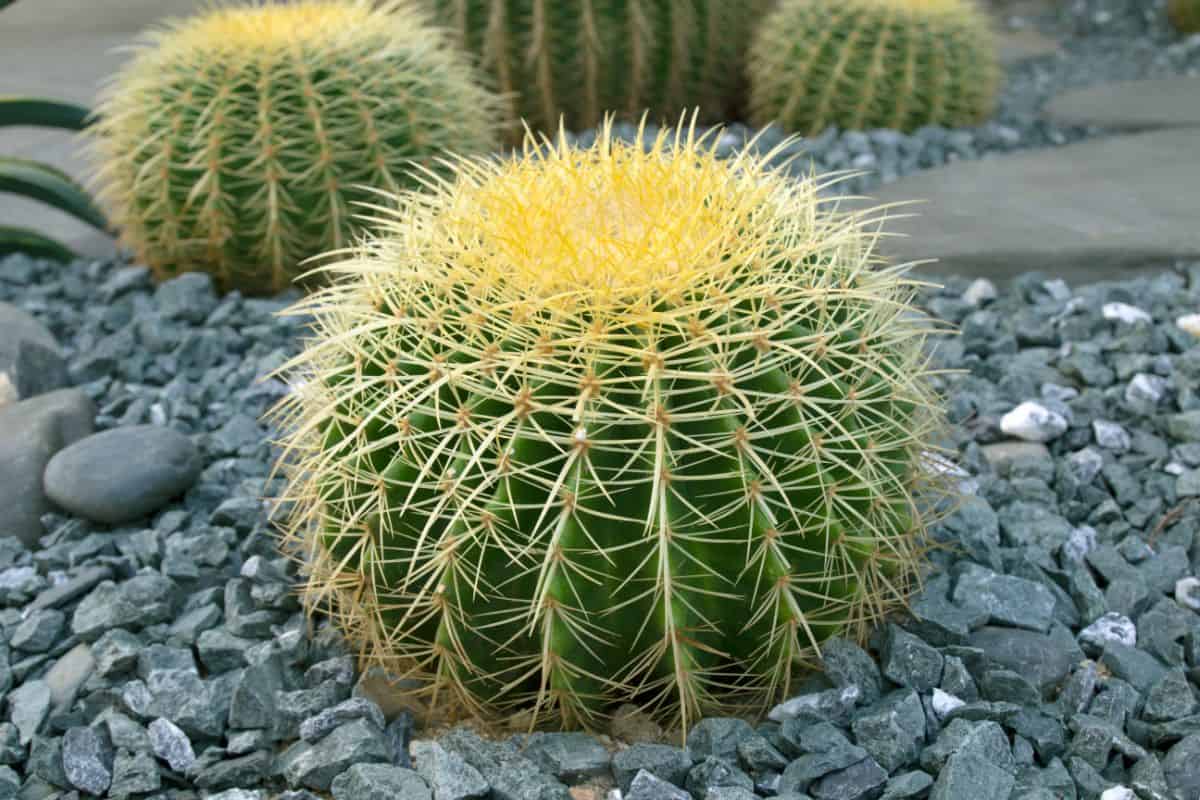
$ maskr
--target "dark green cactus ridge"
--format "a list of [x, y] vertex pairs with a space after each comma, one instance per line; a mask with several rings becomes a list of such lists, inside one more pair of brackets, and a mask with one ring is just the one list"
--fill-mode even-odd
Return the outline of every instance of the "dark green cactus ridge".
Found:
[[[222, 288], [261, 293], [283, 289], [309, 267], [300, 265], [309, 255], [347, 246], [363, 226], [361, 204], [379, 200], [373, 189], [395, 191], [414, 184], [408, 173], [414, 163], [431, 167], [444, 148], [483, 153], [493, 147], [497, 101], [477, 86], [468, 65], [449, 53], [440, 37], [407, 12], [372, 10], [355, 0], [307, 1], [288, 6], [234, 7], [177, 23], [155, 34], [110, 86], [94, 136], [102, 157], [103, 197], [113, 205], [126, 242], [161, 276], [199, 268], [212, 272]], [[305, 28], [310, 19], [319, 19], [319, 30]]]
[[831, 125], [854, 130], [885, 128], [911, 131], [925, 125], [959, 127], [983, 122], [994, 108], [999, 74], [995, 47], [986, 17], [966, 0], [782, 0], [754, 35], [748, 58], [751, 117], [757, 126], [776, 121], [789, 131], [813, 136]]
[[[779, 698], [822, 640], [838, 632], [854, 635], [904, 597], [924, 525], [914, 497], [927, 477], [922, 458], [939, 418], [921, 345], [930, 323], [909, 313], [912, 288], [897, 269], [874, 266], [863, 219], [812, 214], [816, 191], [803, 184], [779, 210], [723, 218], [736, 249], [692, 274], [598, 300], [537, 295], [508, 269], [495, 269], [488, 230], [472, 230], [473, 212], [443, 229], [429, 217], [470, 208], [471, 189], [445, 189], [437, 200], [409, 198], [390, 233], [335, 269], [346, 276], [296, 309], [316, 316], [316, 337], [296, 362], [308, 382], [282, 406], [291, 470], [292, 533], [309, 547], [309, 599], [328, 606], [372, 657], [489, 716], [532, 706], [535, 718], [594, 727], [613, 704], [629, 700], [686, 724], [706, 710], [758, 707]], [[571, 150], [474, 175], [483, 187], [510, 182], [536, 205], [540, 175], [557, 190], [543, 199], [573, 202], [609, 174], [614, 161], [638, 157], [604, 138], [582, 166], [571, 166]], [[676, 190], [728, 169], [697, 144], [675, 156]], [[729, 174], [725, 194], [750, 196], [755, 180]], [[557, 212], [547, 206], [542, 226], [553, 230]], [[664, 190], [647, 180], [641, 202]], [[580, 192], [562, 188], [563, 176], [576, 176]]]
[[742, 65], [752, 26], [768, 1], [730, 2], [723, 0], [423, 0], [438, 22], [451, 30], [463, 48], [476, 56], [496, 90], [511, 97], [512, 118], [522, 118], [533, 128], [555, 133], [561, 117], [569, 131], [597, 126], [605, 112], [614, 112], [636, 120], [646, 110], [670, 123], [678, 119], [681, 112], [698, 106], [703, 116], [712, 121], [728, 118], [742, 95]]

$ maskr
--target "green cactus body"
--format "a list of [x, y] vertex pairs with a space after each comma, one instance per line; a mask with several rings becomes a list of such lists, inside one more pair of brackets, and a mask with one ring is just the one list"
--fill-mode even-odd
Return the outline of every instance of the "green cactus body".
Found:
[[748, 55], [751, 120], [760, 126], [775, 121], [790, 131], [813, 136], [831, 125], [856, 130], [887, 128], [910, 131], [925, 125], [963, 126], [983, 122], [994, 109], [999, 73], [995, 44], [986, 17], [967, 0], [783, 0], [757, 30]]
[[1200, 0], [1168, 0], [1167, 10], [1169, 19], [1179, 33], [1189, 34], [1200, 32]]
[[419, 16], [400, 8], [373, 9], [359, 0], [303, 0], [293, 4], [218, 8], [151, 33], [131, 62], [116, 75], [98, 111], [100, 118], [92, 132], [100, 158], [101, 196], [111, 205], [125, 242], [161, 277], [199, 268], [211, 272], [223, 288], [259, 294], [287, 287], [304, 270], [300, 262], [312, 254], [348, 245], [362, 226], [363, 203], [379, 200], [373, 189], [393, 191], [415, 183], [408, 174], [414, 163], [430, 167], [443, 148], [482, 153], [494, 147], [499, 101], [476, 85], [474, 73]]
[[615, 112], [635, 120], [646, 110], [671, 123], [685, 110], [700, 107], [703, 117], [716, 121], [733, 113], [742, 89], [741, 68], [752, 25], [769, 0], [738, 3], [715, 0], [424, 0], [439, 23], [451, 29], [464, 49], [475, 55], [493, 80], [493, 88], [510, 96], [512, 119], [523, 118], [532, 128], [556, 132], [561, 118], [570, 131], [596, 126], [606, 112]]
[[532, 706], [535, 719], [594, 726], [612, 704], [628, 700], [686, 723], [705, 711], [753, 708], [781, 697], [795, 672], [832, 633], [861, 634], [866, 624], [904, 597], [924, 525], [914, 491], [927, 476], [921, 459], [939, 420], [920, 345], [929, 325], [906, 305], [913, 288], [897, 270], [874, 266], [866, 220], [819, 211], [814, 182], [792, 183], [763, 166], [780, 151], [723, 162], [690, 133], [626, 146], [605, 131], [583, 157], [566, 145], [502, 165], [466, 161], [432, 196], [406, 195], [387, 231], [329, 270], [342, 277], [295, 309], [315, 316], [317, 336], [288, 369], [306, 381], [280, 408], [293, 509], [288, 531], [308, 548], [308, 601], [327, 607], [373, 658], [449, 693], [483, 716]]

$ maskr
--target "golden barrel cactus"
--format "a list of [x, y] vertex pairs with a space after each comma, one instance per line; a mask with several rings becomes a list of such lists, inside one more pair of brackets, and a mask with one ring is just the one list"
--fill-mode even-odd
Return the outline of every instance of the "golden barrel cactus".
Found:
[[931, 478], [925, 458], [942, 417], [921, 343], [932, 323], [910, 307], [915, 284], [871, 256], [876, 234], [867, 216], [834, 214], [819, 202], [815, 180], [795, 182], [766, 166], [780, 151], [720, 160], [692, 123], [625, 144], [605, 124], [591, 148], [576, 151], [562, 137], [502, 162], [460, 159], [453, 176], [422, 194], [406, 192], [378, 234], [326, 269], [333, 282], [292, 309], [313, 319], [313, 338], [285, 370], [297, 387], [275, 410], [283, 435], [288, 536], [306, 549], [308, 605], [329, 611], [368, 657], [485, 716], [525, 709], [534, 721], [595, 726], [616, 703], [632, 702], [686, 725], [703, 713], [763, 706], [783, 696], [796, 671], [831, 634], [855, 635], [905, 597], [926, 523], [921, 498]]
[[273, 292], [292, 284], [307, 256], [348, 245], [360, 228], [358, 203], [377, 200], [371, 189], [393, 191], [413, 184], [408, 173], [414, 163], [430, 167], [445, 149], [475, 153], [495, 148], [499, 100], [479, 86], [474, 71], [418, 13], [399, 3], [372, 4], [363, 0], [299, 0], [293, 3], [222, 6], [149, 32], [107, 88], [91, 133], [100, 158], [101, 199], [110, 206], [125, 243], [162, 278], [193, 269], [211, 272], [222, 288], [254, 293]]

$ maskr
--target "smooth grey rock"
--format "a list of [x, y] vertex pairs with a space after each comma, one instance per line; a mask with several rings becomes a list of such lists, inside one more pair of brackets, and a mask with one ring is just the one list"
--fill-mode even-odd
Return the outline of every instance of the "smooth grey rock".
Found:
[[6, 382], [15, 392], [15, 400], [21, 400], [68, 387], [69, 381], [67, 367], [57, 342], [49, 330], [29, 314], [8, 303], [0, 302], [0, 383]]
[[480, 773], [457, 754], [446, 750], [435, 740], [412, 741], [410, 748], [413, 761], [417, 771], [433, 789], [434, 800], [471, 800], [486, 796], [491, 789]]
[[524, 755], [538, 765], [545, 772], [568, 784], [581, 783], [598, 776], [610, 774], [611, 755], [605, 747], [592, 736], [582, 732], [533, 734], [522, 750]]
[[1043, 108], [1043, 114], [1051, 121], [1063, 127], [1090, 125], [1121, 131], [1141, 131], [1161, 128], [1200, 127], [1200, 89], [1193, 77], [1169, 77], [1115, 82], [1106, 81], [1098, 85], [1067, 91], [1051, 99]]
[[935, 258], [937, 264], [923, 269], [938, 274], [990, 277], [1000, 283], [1011, 279], [1014, 263], [1027, 270], [1047, 269], [1070, 283], [1128, 277], [1132, 269], [1200, 256], [1200, 230], [1191, 211], [1200, 203], [1190, 201], [1200, 189], [1200, 160], [1194, 159], [1195, 131], [1172, 130], [1136, 135], [1105, 137], [1064, 146], [989, 159], [961, 161], [899, 180], [873, 192], [869, 205], [924, 199], [913, 217], [891, 220], [884, 228], [903, 235], [880, 240], [880, 254], [899, 263]]
[[12, 404], [0, 408], [0, 507], [6, 511], [0, 517], [0, 537], [14, 537], [30, 548], [35, 547], [43, 533], [41, 517], [53, 509], [43, 490], [42, 478], [46, 465], [58, 451], [92, 433], [95, 409], [87, 395], [81, 389], [61, 389]]
[[354, 764], [369, 763], [391, 763], [390, 749], [380, 730], [368, 720], [358, 719], [342, 725], [314, 744], [299, 740], [279, 756], [281, 771], [289, 786], [296, 788], [303, 786], [318, 791], [328, 791], [334, 778]]
[[57, 452], [45, 467], [43, 486], [47, 497], [65, 509], [96, 522], [116, 524], [132, 521], [150, 514], [192, 486], [202, 467], [199, 451], [188, 437], [170, 428], [145, 425], [116, 428], [88, 436]]
[[619, 788], [627, 792], [634, 777], [640, 770], [644, 770], [655, 776], [682, 788], [694, 761], [685, 750], [667, 745], [646, 743], [637, 743], [615, 754], [612, 763], [613, 773]]
[[387, 764], [355, 764], [332, 780], [331, 792], [335, 800], [432, 800], [433, 796], [427, 783], [415, 771]]
[[70, 705], [77, 693], [91, 675], [96, 664], [90, 646], [85, 643], [79, 643], [58, 658], [46, 673], [43, 678], [50, 692], [50, 699], [52, 707], [61, 707]]
[[7, 699], [9, 710], [9, 718], [19, 731], [21, 745], [28, 745], [42, 725], [50, 709], [51, 697], [50, 690], [44, 680], [33, 680], [24, 683], [9, 693]]
[[692, 800], [692, 795], [672, 783], [661, 779], [647, 770], [642, 769], [637, 771], [636, 775], [631, 779], [629, 788], [625, 793], [626, 800]]
[[151, 722], [147, 729], [154, 754], [168, 764], [172, 770], [183, 772], [190, 768], [197, 759], [190, 739], [179, 727], [169, 720], [161, 717]]
[[101, 796], [108, 790], [112, 780], [113, 760], [114, 754], [107, 735], [92, 727], [76, 727], [67, 730], [63, 738], [62, 757], [64, 771], [72, 786], [91, 795]]

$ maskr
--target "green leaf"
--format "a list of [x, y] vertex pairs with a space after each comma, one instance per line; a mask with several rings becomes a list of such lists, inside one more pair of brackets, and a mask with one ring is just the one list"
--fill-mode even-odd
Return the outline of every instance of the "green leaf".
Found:
[[0, 0], [0, 10], [1, 10], [14, 2], [14, 0]]
[[103, 231], [108, 232], [108, 224], [103, 214], [93, 203], [86, 190], [67, 174], [49, 165], [22, 159], [0, 157], [0, 191], [11, 192], [38, 200], [61, 210]]
[[23, 96], [3, 95], [0, 99], [0, 127], [18, 125], [53, 127], [71, 130], [83, 130], [89, 123], [90, 109], [71, 102], [45, 98]]
[[74, 252], [57, 241], [30, 229], [8, 226], [0, 226], [0, 258], [15, 253], [24, 253], [35, 257], [67, 262], [78, 257]]

